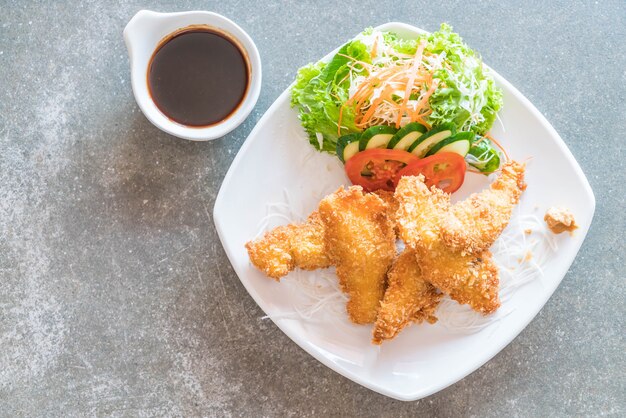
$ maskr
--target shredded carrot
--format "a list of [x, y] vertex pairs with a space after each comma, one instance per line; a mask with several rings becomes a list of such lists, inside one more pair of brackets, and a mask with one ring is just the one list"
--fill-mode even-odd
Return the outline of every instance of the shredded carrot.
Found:
[[347, 58], [351, 60], [356, 64], [358, 64], [368, 68], [372, 66], [372, 64], [367, 63], [363, 61], [357, 60], [356, 58], [343, 54], [339, 53], [336, 55], [341, 56]]
[[419, 117], [418, 116], [415, 120], [415, 122], [418, 122], [423, 125], [428, 129], [430, 129], [432, 126], [427, 122], [423, 119]]
[[505, 148], [494, 138], [488, 133], [487, 132], [484, 136], [493, 142], [504, 154], [508, 162], [509, 161], [511, 160]]
[[372, 47], [371, 53], [371, 57], [374, 58], [376, 57], [377, 53], [378, 39], [379, 39], [377, 35], [376, 37]]
[[418, 103], [417, 107], [419, 108], [424, 106], [427, 102], [430, 97], [435, 91], [438, 85], [438, 84], [437, 80], [433, 80], [429, 89], [424, 95], [422, 99]]
[[479, 140], [474, 143], [474, 145], [477, 145], [484, 141], [486, 139], [485, 136], [481, 136]]
[[[492, 136], [488, 133], [484, 134], [481, 138], [473, 144], [475, 145], [480, 143], [486, 139], [488, 139], [496, 145], [504, 154], [507, 160], [510, 161], [510, 158], [505, 148]], [[485, 172], [469, 167], [465, 170], [472, 173], [486, 175], [499, 172], [502, 170], [499, 168], [490, 172]]]
[[430, 107], [423, 112], [417, 115], [417, 117], [421, 117], [421, 118], [429, 116], [431, 113], [432, 115], [432, 110]]
[[[365, 66], [369, 73], [346, 102], [354, 111], [356, 125], [361, 128], [365, 128], [379, 124], [395, 124], [396, 128], [400, 128], [405, 118], [410, 121], [417, 121], [430, 128], [426, 120], [432, 111], [428, 102], [430, 97], [438, 87], [437, 80], [433, 79], [435, 69], [424, 65], [426, 41], [421, 41], [415, 53], [410, 60], [401, 60], [384, 67], [378, 67], [373, 65]], [[371, 50], [373, 56], [376, 52], [378, 38]], [[411, 100], [411, 95], [416, 95], [420, 100]], [[397, 97], [404, 93], [402, 99]], [[342, 118], [343, 109], [339, 112]], [[355, 63], [360, 63], [353, 59]]]
[[340, 80], [338, 84], [340, 85], [350, 77], [350, 76], [349, 72], [342, 80]]
[[396, 128], [400, 128], [400, 123], [406, 108], [407, 103], [410, 97], [411, 91], [413, 90], [416, 77], [417, 77], [419, 69], [422, 63], [422, 58], [424, 49], [426, 45], [425, 40], [422, 40], [418, 48], [417, 49], [413, 60], [409, 67], [410, 74], [405, 87], [404, 96], [402, 103], [400, 106], [398, 114], [396, 121]]
[[[417, 47], [415, 53], [382, 66], [360, 61], [355, 58], [340, 54], [350, 60], [348, 64], [350, 72], [348, 78], [358, 75], [358, 84], [348, 99], [340, 106], [337, 133], [341, 134], [343, 119], [346, 111], [345, 107], [349, 105], [350, 115], [354, 117], [354, 124], [361, 129], [365, 129], [371, 126], [382, 125], [391, 125], [399, 128], [406, 123], [417, 122], [430, 129], [431, 125], [428, 120], [433, 111], [430, 107], [429, 100], [439, 86], [440, 80], [434, 77], [439, 66], [432, 64], [432, 56], [426, 50], [427, 42], [423, 39]], [[375, 58], [378, 53], [379, 39], [375, 38], [372, 44], [370, 55]], [[496, 141], [490, 138], [503, 152], [508, 160], [508, 155], [502, 146]], [[345, 83], [345, 78], [339, 83]]]
[[[432, 109], [428, 109], [425, 113], [419, 113], [427, 104], [429, 97], [433, 94], [437, 87], [438, 83], [435, 81], [433, 81], [429, 89], [423, 96], [421, 100], [416, 104], [415, 109], [412, 115], [411, 120], [419, 118], [423, 120], [423, 116], [424, 117], [432, 113]], [[399, 122], [396, 126], [399, 127]]]
[[345, 105], [345, 103], [340, 106], [339, 113], [337, 128], [337, 135], [340, 136], [341, 136], [341, 128], [342, 124], [343, 112]]
[[357, 123], [358, 126], [364, 126], [369, 120], [372, 116], [376, 110], [377, 106], [382, 102], [382, 98], [380, 97], [376, 99], [375, 99], [371, 106], [370, 107], [367, 111]]

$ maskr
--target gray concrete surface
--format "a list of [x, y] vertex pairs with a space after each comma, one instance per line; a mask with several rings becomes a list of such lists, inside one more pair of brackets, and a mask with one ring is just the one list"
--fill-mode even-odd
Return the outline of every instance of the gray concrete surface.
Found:
[[[38, 2], [0, 0], [0, 416], [19, 416], [622, 416], [626, 415], [624, 220], [626, 109], [626, 8], [623, 1], [547, 2], [534, 0], [516, 3], [447, 1], [435, 2], [235, 2], [189, 1], [167, 2]], [[220, 246], [211, 217], [214, 199], [228, 166], [257, 120], [292, 79], [298, 67], [321, 56], [363, 28], [394, 20], [404, 21], [434, 31], [443, 20], [452, 24], [486, 61], [521, 90], [542, 111], [561, 134], [589, 178], [597, 198], [597, 214], [585, 244], [560, 287], [534, 321], [511, 344], [485, 366], [453, 386], [421, 401], [405, 403], [385, 398], [343, 378], [308, 356], [268, 321], [241, 285]], [[191, 143], [168, 136], [154, 128], [140, 113], [131, 94], [127, 56], [121, 34], [125, 23], [142, 7], [160, 11], [213, 10], [235, 19], [256, 41], [264, 63], [263, 89], [257, 106], [246, 122], [229, 136], [211, 143]]]

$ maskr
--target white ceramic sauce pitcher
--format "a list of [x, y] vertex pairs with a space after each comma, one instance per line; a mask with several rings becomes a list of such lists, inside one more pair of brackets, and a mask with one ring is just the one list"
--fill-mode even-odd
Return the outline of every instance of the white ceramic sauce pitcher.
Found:
[[[243, 122], [253, 109], [259, 97], [262, 77], [261, 60], [256, 46], [248, 34], [232, 21], [218, 14], [204, 11], [196, 11], [173, 13], [159, 13], [141, 9], [129, 22], [123, 33], [129, 56], [131, 71], [131, 83], [135, 99], [144, 115], [158, 128], [176, 137], [198, 141], [204, 141], [219, 138], [230, 132]], [[250, 65], [249, 86], [239, 108], [223, 121], [207, 127], [193, 127], [180, 124], [170, 119], [161, 112], [155, 104], [149, 93], [147, 77], [148, 67], [152, 56], [162, 40], [172, 33], [191, 25], [206, 25], [227, 33], [241, 43]]]

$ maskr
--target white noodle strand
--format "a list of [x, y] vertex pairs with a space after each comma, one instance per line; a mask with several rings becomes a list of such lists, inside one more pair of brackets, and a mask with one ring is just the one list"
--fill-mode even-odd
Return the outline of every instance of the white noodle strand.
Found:
[[[491, 248], [495, 260], [500, 272], [500, 295], [503, 305], [495, 314], [484, 316], [472, 310], [466, 305], [461, 305], [445, 296], [437, 310], [438, 324], [448, 332], [463, 334], [475, 333], [499, 322], [514, 311], [506, 306], [519, 288], [537, 280], [543, 285], [543, 267], [558, 248], [554, 237], [549, 233], [543, 220], [532, 214], [524, 214], [516, 207], [509, 225]], [[281, 280], [281, 286], [289, 286], [291, 309], [269, 314], [262, 319], [303, 321], [331, 326], [351, 327], [346, 311], [347, 296], [343, 293], [336, 278], [335, 272], [333, 268], [315, 271], [295, 270]], [[308, 216], [310, 209], [301, 204], [295, 205], [287, 189], [282, 190], [282, 201], [268, 203], [266, 207], [266, 215], [259, 221], [256, 239], [272, 228], [282, 224], [302, 221]], [[337, 188], [337, 184], [330, 181], [310, 194], [318, 201]], [[319, 153], [313, 150], [302, 157], [301, 165], [320, 164]], [[399, 251], [404, 246], [399, 242]]]

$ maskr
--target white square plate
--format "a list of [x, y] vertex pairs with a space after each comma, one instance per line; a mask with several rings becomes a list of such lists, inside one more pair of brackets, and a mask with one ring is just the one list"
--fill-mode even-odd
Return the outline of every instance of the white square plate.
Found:
[[[225, 251], [244, 286], [257, 303], [286, 335], [311, 355], [335, 371], [372, 390], [400, 400], [416, 400], [447, 387], [480, 367], [513, 340], [540, 310], [560, 283], [574, 259], [589, 229], [595, 209], [595, 199], [586, 177], [559, 135], [533, 105], [515, 88], [494, 72], [495, 80], [504, 92], [504, 106], [500, 114], [502, 125], [493, 126], [492, 134], [501, 140], [511, 156], [519, 161], [529, 161], [526, 178], [528, 186], [516, 214], [533, 214], [540, 220], [549, 206], [564, 206], [574, 212], [579, 228], [572, 237], [563, 233], [554, 239], [558, 247], [553, 254], [533, 254], [542, 259], [542, 277], [518, 287], [503, 299], [503, 305], [487, 325], [474, 328], [445, 326], [441, 321], [434, 325], [409, 326], [396, 338], [379, 347], [371, 344], [371, 326], [360, 326], [349, 323], [345, 312], [340, 310], [329, 315], [319, 314], [324, 306], [310, 304], [311, 288], [332, 287], [334, 272], [330, 270], [310, 273], [293, 272], [279, 283], [267, 278], [250, 264], [244, 244], [266, 230], [281, 224], [303, 219], [316, 208], [321, 198], [342, 185], [349, 185], [341, 164], [336, 157], [316, 152], [309, 144], [295, 111], [289, 107], [289, 90], [284, 91], [257, 124], [234, 160], [223, 182], [214, 207], [214, 222]], [[387, 23], [376, 29], [394, 31], [408, 39], [424, 31], [402, 23]], [[482, 176], [471, 175], [456, 196], [461, 198], [486, 186]], [[327, 295], [342, 304], [341, 295], [333, 287]], [[456, 312], [469, 317], [476, 314], [467, 310]], [[315, 307], [323, 307], [314, 314]], [[517, 220], [512, 219], [510, 229]]]

